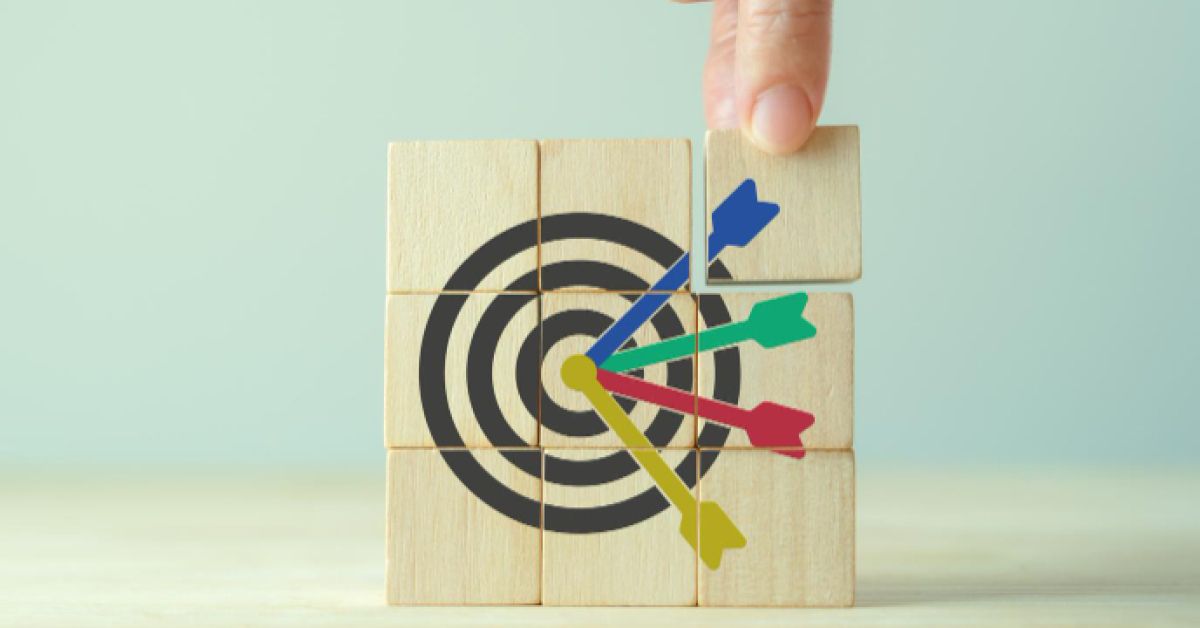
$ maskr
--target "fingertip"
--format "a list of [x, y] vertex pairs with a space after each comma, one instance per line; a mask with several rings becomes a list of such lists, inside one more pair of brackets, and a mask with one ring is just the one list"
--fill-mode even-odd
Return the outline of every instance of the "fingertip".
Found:
[[777, 84], [761, 92], [755, 100], [748, 125], [744, 129], [755, 144], [761, 149], [770, 153], [780, 155], [792, 153], [802, 147], [811, 134], [815, 125], [814, 108], [808, 95], [802, 88], [789, 84]]

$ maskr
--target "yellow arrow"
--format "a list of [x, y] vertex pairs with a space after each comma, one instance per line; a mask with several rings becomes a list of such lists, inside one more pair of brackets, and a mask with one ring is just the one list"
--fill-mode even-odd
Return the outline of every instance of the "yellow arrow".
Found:
[[567, 386], [584, 394], [604, 421], [618, 436], [643, 468], [648, 472], [659, 489], [682, 515], [680, 532], [710, 569], [718, 569], [724, 549], [743, 548], [747, 541], [719, 505], [711, 501], [697, 503], [689, 488], [675, 473], [615, 400], [598, 381], [596, 365], [586, 355], [578, 354], [565, 359], [561, 371], [562, 379]]

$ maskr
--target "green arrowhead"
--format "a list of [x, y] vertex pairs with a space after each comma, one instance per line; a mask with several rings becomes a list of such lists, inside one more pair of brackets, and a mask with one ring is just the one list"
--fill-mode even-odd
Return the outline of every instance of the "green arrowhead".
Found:
[[805, 293], [801, 292], [757, 303], [752, 309], [745, 325], [750, 328], [748, 335], [765, 348], [771, 348], [816, 336], [816, 327], [802, 316], [809, 296]]

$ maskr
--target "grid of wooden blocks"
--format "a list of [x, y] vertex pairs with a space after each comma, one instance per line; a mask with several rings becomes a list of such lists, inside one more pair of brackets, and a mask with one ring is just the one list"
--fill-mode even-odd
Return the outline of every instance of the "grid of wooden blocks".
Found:
[[402, 142], [389, 145], [385, 435], [387, 448], [387, 599], [392, 605], [487, 604], [718, 606], [848, 606], [854, 600], [853, 307], [850, 293], [826, 292], [691, 293], [688, 254], [707, 256], [708, 282], [848, 282], [861, 274], [857, 127], [821, 127], [801, 153], [783, 158], [759, 153], [735, 131], [710, 131], [706, 145], [707, 251], [691, 251], [691, 148], [687, 140], [579, 140]]

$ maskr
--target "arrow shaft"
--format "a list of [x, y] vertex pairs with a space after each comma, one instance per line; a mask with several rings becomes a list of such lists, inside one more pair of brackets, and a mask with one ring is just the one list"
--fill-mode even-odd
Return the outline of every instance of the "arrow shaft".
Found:
[[697, 351], [707, 351], [739, 343], [751, 338], [753, 329], [748, 321], [739, 321], [711, 328], [698, 333], [681, 336], [619, 352], [613, 355], [600, 365], [604, 369], [616, 372], [630, 371], [650, 365], [670, 361], [687, 357]]
[[748, 319], [711, 328], [698, 334], [698, 351], [706, 351], [739, 343], [752, 338], [753, 328]]
[[616, 353], [601, 364], [603, 368], [616, 372], [621, 372], [633, 370], [652, 364], [674, 360], [689, 356], [696, 351], [696, 334], [683, 335], [655, 343], [626, 350]]
[[695, 413], [704, 418], [733, 428], [746, 429], [752, 420], [749, 412], [737, 406], [709, 398], [697, 397], [688, 392], [602, 369], [597, 371], [597, 382], [605, 389], [616, 394], [686, 413]]
[[714, 232], [709, 235], [707, 242], [707, 261], [710, 263], [719, 255], [722, 250], [728, 246], [728, 243], [723, 240], [718, 232], [715, 229]]
[[660, 490], [675, 507], [686, 517], [694, 517], [696, 504], [694, 497], [687, 486], [654, 448], [652, 444], [636, 426], [612, 396], [604, 388], [598, 380], [592, 380], [581, 389], [603, 421], [613, 430], [638, 462], [651, 477]]
[[651, 477], [660, 491], [681, 514], [680, 533], [710, 568], [715, 569], [720, 565], [722, 553], [727, 549], [745, 547], [745, 538], [721, 508], [713, 501], [698, 501], [684, 482], [666, 462], [646, 437], [634, 424], [612, 395], [599, 382], [600, 371], [590, 359], [583, 355], [573, 355], [564, 361], [561, 370], [563, 381], [567, 386], [584, 394], [600, 417], [630, 450], [635, 459]]
[[651, 286], [651, 292], [643, 293], [622, 316], [617, 320], [595, 341], [585, 354], [596, 364], [600, 364], [607, 360], [622, 345], [632, 336], [634, 332], [659, 311], [666, 303], [670, 295], [664, 293], [677, 290], [686, 283], [689, 272], [690, 255], [685, 253], [671, 266], [658, 282]]

